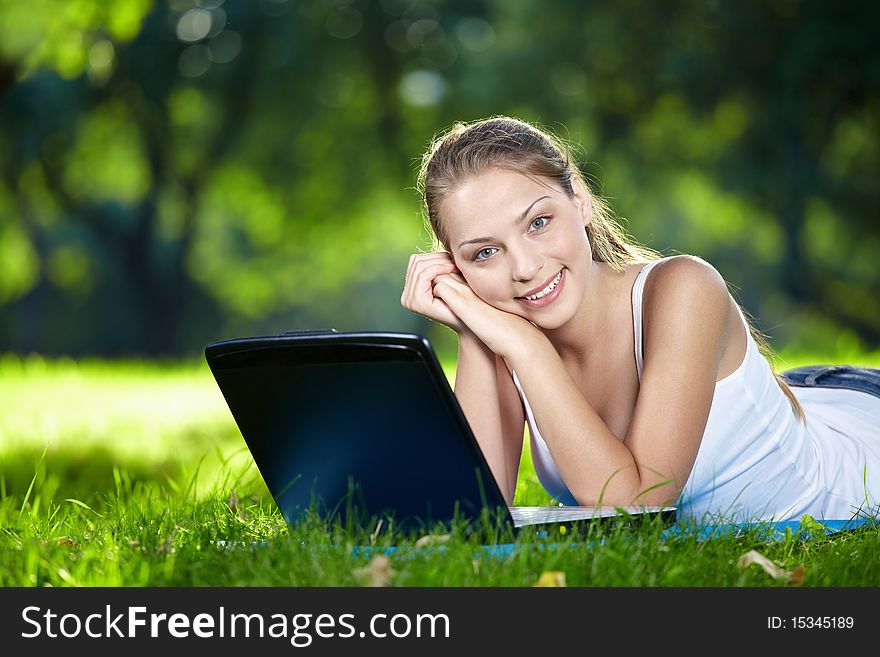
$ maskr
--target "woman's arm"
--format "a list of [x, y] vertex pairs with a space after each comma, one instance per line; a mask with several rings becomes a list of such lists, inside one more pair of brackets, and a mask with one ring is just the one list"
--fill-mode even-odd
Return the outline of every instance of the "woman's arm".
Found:
[[470, 332], [464, 332], [459, 339], [459, 355], [455, 381], [455, 393], [492, 472], [508, 504], [512, 504], [515, 492], [524, 431], [524, 415], [523, 408], [503, 361]]
[[722, 277], [708, 263], [688, 257], [674, 257], [654, 269], [645, 302], [644, 365], [639, 393], [630, 426], [622, 443], [609, 429], [580, 392], [549, 342], [534, 341], [509, 356], [534, 412], [538, 427], [568, 488], [581, 504], [625, 504], [662, 505], [676, 500], [692, 469], [707, 421], [724, 344], [730, 297]]
[[450, 276], [467, 287], [448, 253], [412, 254], [408, 265], [404, 289], [401, 296], [401, 304], [408, 309], [452, 328], [459, 336], [459, 356], [456, 376], [455, 393], [497, 483], [508, 504], [513, 502], [522, 447], [524, 424], [523, 406], [504, 362], [468, 329], [433, 292], [434, 280], [439, 276]]

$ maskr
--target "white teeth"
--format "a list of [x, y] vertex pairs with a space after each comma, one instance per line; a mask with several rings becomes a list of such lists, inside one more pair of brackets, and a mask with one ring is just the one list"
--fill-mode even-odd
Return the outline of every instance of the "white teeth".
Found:
[[533, 295], [524, 297], [525, 299], [532, 300], [536, 300], [541, 298], [545, 296], [551, 292], [559, 282], [562, 276], [562, 270], [560, 270], [556, 277], [541, 291]]

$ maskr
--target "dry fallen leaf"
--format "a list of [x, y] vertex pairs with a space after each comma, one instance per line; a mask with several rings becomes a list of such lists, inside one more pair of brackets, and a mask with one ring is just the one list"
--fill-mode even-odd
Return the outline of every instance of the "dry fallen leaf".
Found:
[[739, 559], [737, 563], [738, 568], [744, 569], [754, 564], [759, 565], [767, 574], [776, 579], [788, 579], [793, 576], [791, 573], [763, 555], [755, 550], [752, 550], [742, 555]]
[[380, 518], [375, 529], [370, 537], [370, 545], [374, 545], [383, 524], [384, 519]]
[[806, 568], [802, 565], [797, 565], [794, 569], [791, 574], [788, 581], [789, 585], [796, 586], [800, 586], [803, 582], [806, 572]]
[[532, 586], [537, 587], [566, 587], [566, 577], [564, 571], [544, 571], [539, 577], [537, 582]]
[[450, 538], [450, 534], [444, 534], [440, 535], [427, 535], [420, 538], [415, 542], [414, 546], [418, 549], [434, 545], [446, 543]]
[[364, 585], [374, 587], [382, 587], [387, 586], [395, 573], [390, 564], [390, 560], [383, 555], [377, 555], [372, 559], [368, 565], [361, 568], [354, 569], [351, 574]]

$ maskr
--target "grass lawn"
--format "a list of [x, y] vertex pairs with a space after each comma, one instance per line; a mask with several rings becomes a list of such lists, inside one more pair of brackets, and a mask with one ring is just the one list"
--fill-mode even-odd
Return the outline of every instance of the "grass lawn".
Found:
[[[636, 526], [619, 523], [591, 526], [585, 534], [560, 534], [544, 538], [498, 534], [492, 538], [504, 548], [485, 549], [483, 540], [459, 528], [438, 530], [427, 537], [401, 537], [380, 526], [356, 531], [314, 520], [290, 530], [281, 518], [256, 469], [207, 367], [202, 363], [81, 362], [0, 356], [0, 585], [7, 586], [221, 586], [531, 586], [540, 581], [585, 586], [880, 586], [880, 524], [827, 536], [805, 525], [772, 540], [761, 526], [704, 542], [687, 533], [677, 536], [659, 521]], [[515, 503], [529, 505], [553, 503], [539, 485], [525, 453]], [[752, 549], [778, 565], [779, 571], [739, 562]], [[786, 366], [843, 360], [784, 354]], [[880, 354], [847, 357], [847, 361], [880, 367]]]

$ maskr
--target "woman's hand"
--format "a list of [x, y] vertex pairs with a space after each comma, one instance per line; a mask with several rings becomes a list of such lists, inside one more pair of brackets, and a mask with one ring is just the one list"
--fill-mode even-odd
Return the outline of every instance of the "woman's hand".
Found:
[[467, 331], [467, 327], [450, 309], [444, 300], [437, 297], [434, 292], [434, 283], [437, 277], [459, 272], [451, 256], [444, 252], [433, 252], [421, 254], [414, 254], [410, 257], [400, 304], [409, 310], [445, 325], [460, 335]]
[[453, 272], [441, 274], [433, 278], [433, 295], [437, 298], [463, 323], [465, 327], [487, 346], [491, 351], [507, 360], [514, 354], [528, 348], [529, 342], [547, 338], [532, 323], [520, 316], [498, 309], [482, 300], [471, 288], [457, 270]]

